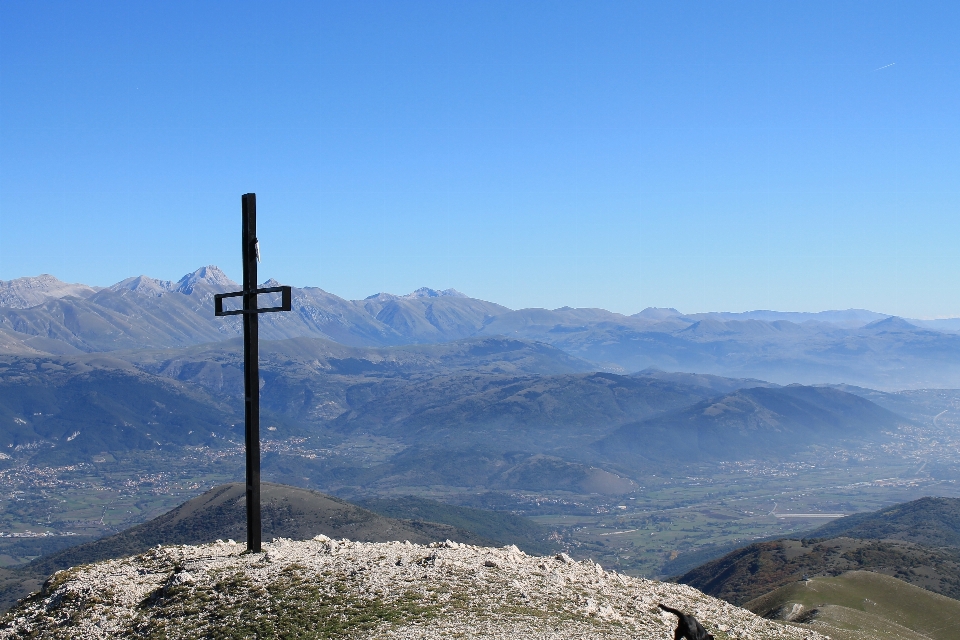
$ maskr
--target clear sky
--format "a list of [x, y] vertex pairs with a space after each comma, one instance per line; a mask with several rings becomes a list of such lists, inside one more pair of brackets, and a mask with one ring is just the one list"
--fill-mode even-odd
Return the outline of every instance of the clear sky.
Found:
[[673, 306], [685, 312], [762, 309], [811, 311], [858, 307], [913, 317], [960, 316], [960, 3], [952, 2], [371, 2], [2, 2], [0, 6], [0, 280], [49, 272], [65, 280], [105, 286], [134, 274], [174, 279], [202, 265], [217, 264], [238, 281], [240, 194], [258, 193], [263, 278], [323, 288], [346, 298], [447, 286], [512, 307], [598, 306], [631, 314], [647, 306]]

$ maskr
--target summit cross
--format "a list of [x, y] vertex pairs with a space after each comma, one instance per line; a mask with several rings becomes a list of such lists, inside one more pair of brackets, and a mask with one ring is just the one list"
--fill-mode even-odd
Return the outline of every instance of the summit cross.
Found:
[[[262, 529], [260, 499], [260, 424], [259, 416], [258, 317], [260, 313], [291, 311], [291, 286], [257, 288], [257, 264], [260, 257], [256, 231], [256, 194], [249, 193], [242, 196], [242, 235], [243, 291], [215, 294], [215, 316], [243, 315], [245, 411], [246, 506], [247, 516], [247, 551], [260, 553], [262, 542]], [[257, 303], [258, 294], [281, 293], [281, 306], [258, 308]], [[242, 297], [242, 308], [224, 311], [223, 300], [231, 297]]]

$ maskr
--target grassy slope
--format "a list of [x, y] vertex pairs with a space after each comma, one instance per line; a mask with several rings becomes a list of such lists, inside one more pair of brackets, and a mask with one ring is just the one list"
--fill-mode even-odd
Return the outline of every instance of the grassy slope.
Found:
[[875, 638], [879, 640], [924, 637], [936, 640], [954, 640], [960, 627], [960, 602], [925, 590], [888, 576], [864, 571], [853, 571], [834, 577], [813, 578], [807, 582], [794, 582], [746, 603], [745, 607], [760, 615], [767, 615], [786, 605], [796, 603], [802, 605], [805, 613], [815, 609], [817, 613], [812, 616], [814, 628], [821, 631], [820, 623], [834, 628], [824, 632], [841, 638], [856, 637]]
[[[0, 446], [5, 448], [23, 446], [28, 451], [35, 450], [34, 460], [58, 464], [89, 460], [90, 456], [104, 451], [113, 452], [135, 449], [152, 449], [190, 445], [217, 445], [235, 420], [230, 408], [221, 407], [203, 392], [176, 382], [133, 371], [62, 366], [52, 361], [11, 358], [0, 363]], [[221, 435], [219, 441], [212, 433]]]
[[688, 571], [677, 580], [734, 603], [743, 603], [763, 593], [798, 580], [804, 575], [835, 575], [852, 570], [868, 570], [895, 576], [917, 586], [954, 598], [960, 598], [960, 499], [926, 497], [873, 512], [858, 514], [834, 521], [812, 532], [805, 541], [785, 539], [749, 545]]
[[853, 570], [869, 570], [892, 575], [929, 590], [953, 597], [960, 597], [960, 558], [955, 550], [929, 548], [902, 541], [884, 541], [835, 538], [815, 541], [783, 540], [752, 544], [694, 569], [680, 577], [678, 581], [735, 604], [741, 604], [779, 587], [799, 580], [803, 576], [834, 575]]
[[782, 388], [756, 388], [742, 389], [720, 397], [711, 398], [684, 408], [623, 426], [596, 443], [595, 447], [609, 456], [625, 460], [641, 457], [649, 459], [718, 460], [783, 459], [812, 444], [825, 445], [842, 441], [883, 440], [883, 431], [892, 429], [906, 420], [863, 398], [834, 389], [793, 385]]
[[370, 387], [366, 402], [354, 401], [350, 410], [337, 418], [335, 427], [345, 432], [362, 431], [399, 438], [409, 443], [430, 444], [450, 440], [462, 448], [471, 448], [478, 443], [489, 449], [511, 450], [516, 449], [546, 452], [553, 446], [584, 446], [621, 424], [691, 405], [707, 395], [702, 389], [648, 378], [635, 378], [602, 373], [547, 376], [496, 376], [469, 374], [418, 379], [403, 385]]
[[878, 511], [852, 515], [832, 522], [812, 532], [810, 538], [831, 538], [842, 536], [857, 538], [888, 539], [902, 540], [932, 547], [960, 547], [960, 499], [927, 497], [917, 500], [892, 506]]

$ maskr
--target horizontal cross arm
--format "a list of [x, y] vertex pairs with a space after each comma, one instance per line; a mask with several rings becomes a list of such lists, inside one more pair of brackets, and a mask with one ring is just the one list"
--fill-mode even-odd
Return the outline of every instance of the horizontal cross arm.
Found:
[[292, 290], [290, 286], [277, 286], [257, 289], [250, 293], [258, 295], [261, 294], [281, 292], [281, 305], [275, 307], [257, 308], [249, 310], [240, 309], [224, 311], [223, 306], [223, 299], [226, 298], [244, 296], [247, 292], [243, 291], [215, 294], [215, 316], [221, 316], [238, 315], [246, 313], [264, 313], [271, 312], [290, 311], [292, 307]]

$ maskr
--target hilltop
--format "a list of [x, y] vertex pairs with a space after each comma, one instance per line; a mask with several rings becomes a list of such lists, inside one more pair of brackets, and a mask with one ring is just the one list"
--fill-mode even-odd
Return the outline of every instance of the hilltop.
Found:
[[[245, 485], [236, 482], [216, 487], [162, 515], [116, 534], [43, 556], [24, 566], [1, 572], [0, 606], [8, 606], [34, 589], [49, 574], [72, 566], [138, 554], [160, 544], [197, 544], [230, 538], [246, 540]], [[307, 539], [319, 534], [370, 541], [406, 540], [423, 543], [438, 539], [448, 539], [477, 544], [491, 544], [490, 539], [463, 528], [418, 518], [400, 519], [384, 516], [319, 492], [273, 483], [262, 483], [261, 488], [263, 538]]]
[[710, 460], [725, 459], [730, 460], [783, 458], [810, 444], [823, 445], [843, 441], [882, 440], [884, 430], [891, 430], [904, 421], [901, 417], [863, 398], [832, 388], [792, 385], [778, 388], [762, 387], [745, 388], [635, 423], [622, 426], [594, 446], [610, 456], [626, 460], [642, 457], [652, 459]]
[[957, 630], [960, 626], [960, 601], [935, 594], [892, 577], [867, 571], [853, 571], [834, 577], [819, 577], [800, 582], [794, 582], [745, 604], [745, 608], [770, 619], [786, 620], [801, 623], [832, 637], [848, 640], [955, 640]]
[[0, 638], [39, 636], [55, 638], [118, 638], [122, 637], [169, 638], [316, 635], [322, 637], [421, 638], [481, 637], [486, 638], [595, 638], [649, 640], [669, 637], [677, 619], [656, 609], [660, 601], [695, 614], [718, 640], [735, 638], [824, 640], [819, 634], [764, 619], [684, 586], [632, 578], [606, 571], [590, 561], [575, 562], [565, 556], [547, 557], [528, 556], [514, 547], [493, 548], [463, 545], [452, 542], [418, 545], [407, 542], [365, 543], [319, 537], [307, 542], [280, 540], [265, 545], [263, 554], [245, 554], [241, 545], [229, 542], [159, 547], [136, 557], [84, 566], [54, 574], [41, 592], [22, 602], [1, 621]]

